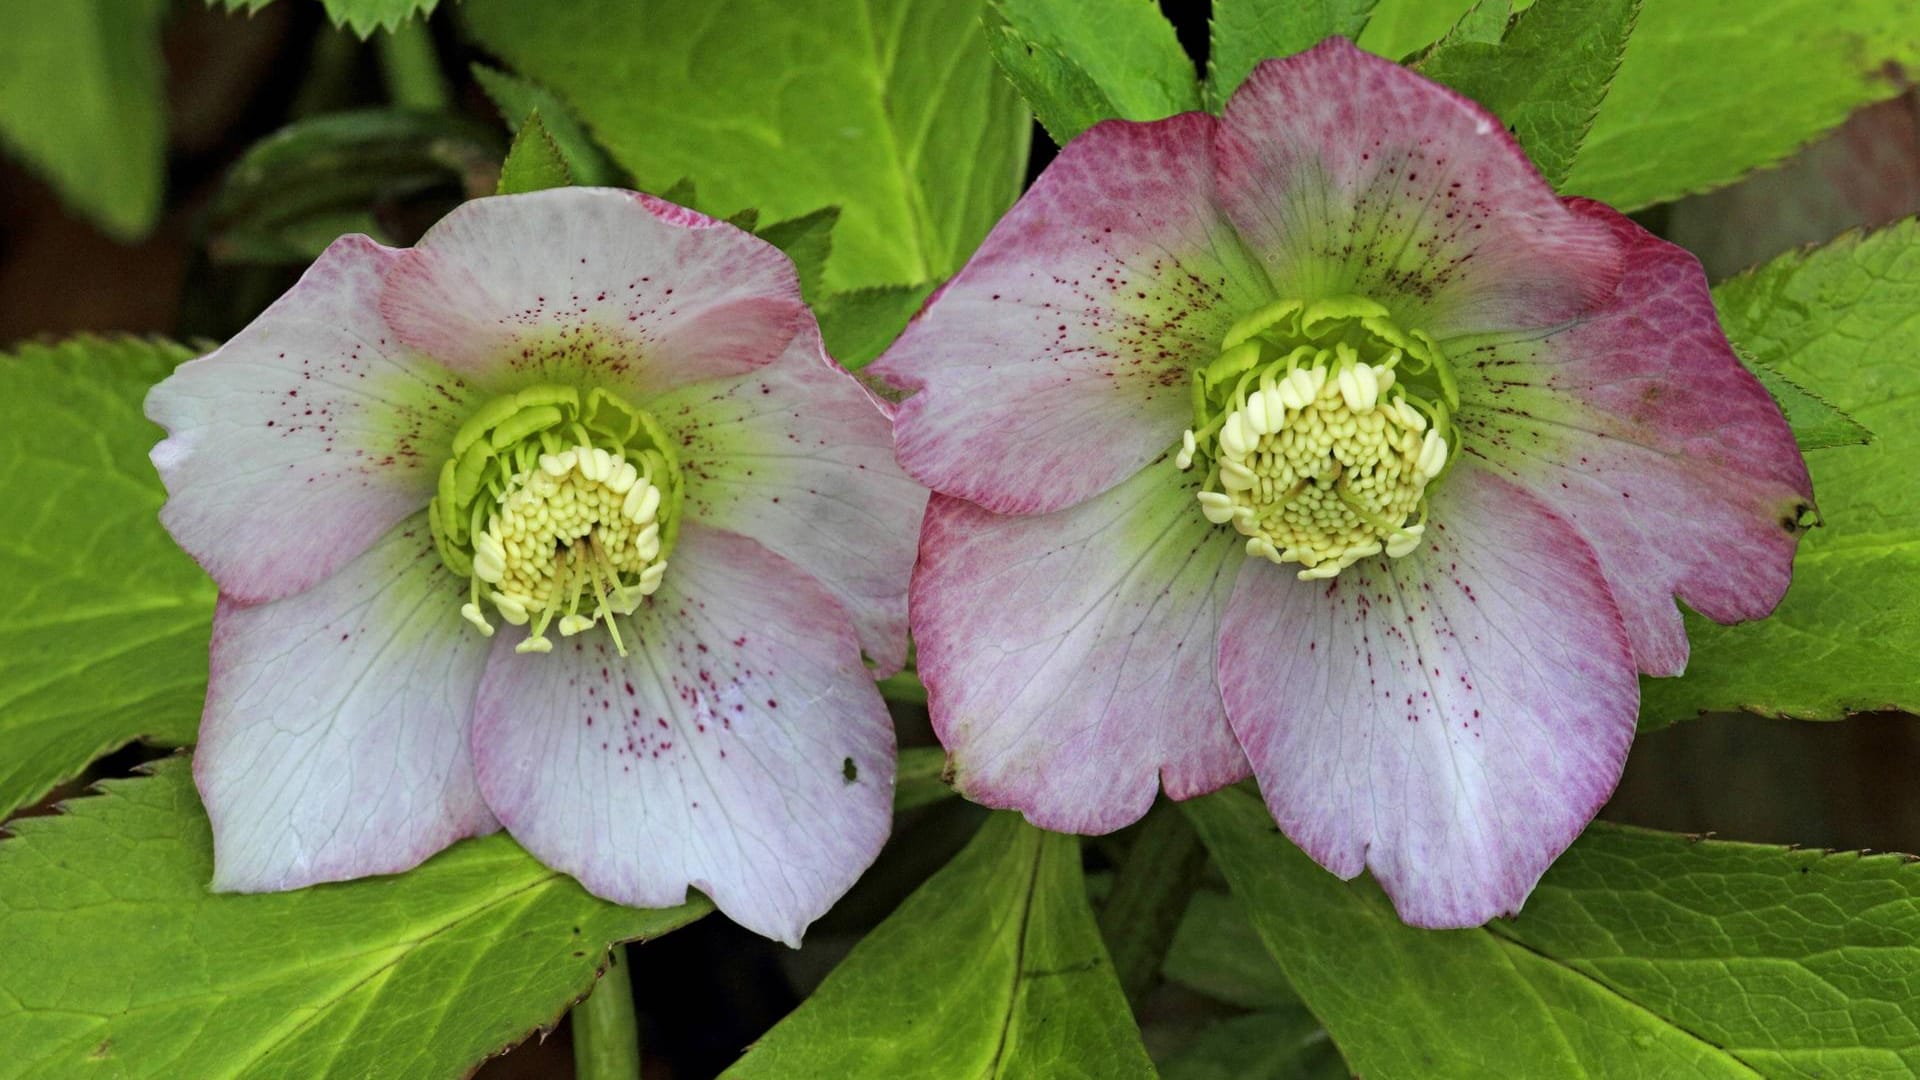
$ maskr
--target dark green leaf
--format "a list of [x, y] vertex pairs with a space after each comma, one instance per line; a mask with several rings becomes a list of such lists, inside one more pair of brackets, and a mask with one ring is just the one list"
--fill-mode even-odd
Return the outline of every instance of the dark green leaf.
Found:
[[991, 0], [992, 10], [1005, 24], [989, 27], [989, 47], [1057, 143], [1063, 143], [1102, 119], [1153, 120], [1203, 107], [1193, 65], [1154, 0], [1108, 0], [1092, 4], [1074, 0]]
[[987, 26], [986, 30], [988, 47], [998, 65], [1057, 145], [1065, 144], [1094, 124], [1117, 115], [1116, 107], [1088, 73], [1054, 47], [1026, 39], [1009, 26]]
[[1177, 931], [1162, 970], [1168, 980], [1221, 1001], [1247, 1009], [1269, 1010], [1298, 1005], [1300, 1000], [1275, 961], [1270, 957], [1240, 903], [1229, 893], [1204, 888], [1195, 894]]
[[769, 220], [784, 220], [832, 205], [841, 209], [825, 280], [832, 291], [937, 280], [955, 271], [1020, 190], [1031, 127], [1013, 89], [997, 74], [978, 27], [984, 0], [727, 0], [693, 6], [657, 0], [588, 0], [556, 6], [512, 0], [468, 0], [459, 9], [481, 44], [562, 96], [643, 190], [662, 190], [684, 177], [698, 182], [701, 211], [723, 218], [749, 205]]
[[[425, 18], [431, 15], [440, 0], [320, 0], [334, 25], [351, 28], [361, 39], [369, 38], [377, 30], [392, 30], [416, 16]], [[211, 5], [252, 14], [267, 6], [272, 0], [207, 0]]]
[[1640, 8], [1640, 0], [1541, 0], [1516, 17], [1501, 42], [1449, 39], [1419, 63], [1418, 70], [1477, 101], [1502, 118], [1547, 180], [1558, 188], [1564, 182], [1621, 63]]
[[1852, 418], [1824, 399], [1802, 387], [1781, 373], [1751, 357], [1736, 345], [1743, 362], [1766, 387], [1793, 429], [1797, 443], [1802, 451], [1871, 444], [1873, 434]]
[[1367, 25], [1376, 0], [1216, 0], [1212, 8], [1206, 97], [1217, 110], [1262, 59], [1289, 55], [1308, 49], [1331, 35], [1358, 39]]
[[1297, 1003], [1290, 1008], [1260, 1012], [1219, 1022], [1204, 1030], [1195, 1040], [1159, 1064], [1162, 1080], [1345, 1080], [1350, 1073], [1315, 1016]]
[[841, 292], [830, 295], [816, 309], [827, 346], [831, 354], [848, 368], [857, 369], [880, 355], [900, 332], [935, 287], [928, 284], [919, 286], [899, 286]]
[[536, 109], [531, 111], [517, 132], [502, 167], [496, 191], [500, 194], [514, 194], [570, 186], [571, 176], [557, 144], [541, 121]]
[[994, 815], [958, 857], [931, 878], [858, 945], [810, 998], [756, 1044], [726, 1076], [740, 1080], [762, 1077], [795, 1080], [885, 1077], [889, 1080], [1047, 1077], [1116, 1080], [1154, 1075], [1087, 906], [1077, 838], [1035, 830], [1010, 813]]
[[0, 1047], [0, 1076], [56, 1079], [75, 1076], [158, 1077], [456, 1076], [547, 1025], [587, 991], [612, 942], [661, 935], [706, 913], [704, 900], [662, 912], [629, 909], [594, 899], [567, 877], [538, 865], [503, 833], [461, 843], [405, 874], [259, 896], [210, 893], [211, 836], [184, 758], [160, 762], [153, 777], [108, 783], [104, 794], [71, 802], [65, 815], [14, 822], [15, 837], [0, 842]]
[[759, 228], [756, 234], [783, 251], [794, 261], [804, 297], [809, 303], [815, 303], [824, 297], [824, 274], [832, 249], [832, 235], [839, 218], [838, 207], [826, 207], [802, 216], [772, 223]]
[[894, 806], [896, 813], [941, 801], [956, 794], [943, 778], [946, 761], [944, 750], [938, 747], [906, 748], [900, 751], [896, 771]]
[[1792, 253], [1715, 288], [1715, 299], [1728, 332], [1767, 367], [1828, 400], [1874, 433], [1873, 445], [1839, 447], [1808, 458], [1823, 525], [1803, 537], [1792, 586], [1777, 611], [1765, 620], [1726, 628], [1689, 614], [1687, 621], [1693, 651], [1685, 677], [1643, 681], [1642, 724], [1652, 728], [1705, 711], [1738, 709], [1808, 719], [1839, 719], [1854, 711], [1920, 708], [1920, 488], [1912, 482], [1913, 462], [1920, 461], [1920, 429], [1913, 410], [1920, 401], [1920, 319], [1920, 224], [1910, 220], [1869, 236], [1850, 235], [1814, 251]]
[[177, 745], [194, 739], [207, 677], [207, 653], [215, 587], [162, 529], [156, 516], [165, 494], [146, 455], [164, 433], [141, 415], [147, 388], [192, 353], [177, 344], [129, 339], [75, 338], [54, 346], [28, 345], [0, 358], [0, 492], [10, 524], [0, 531], [0, 592], [9, 598], [0, 619], [0, 818], [42, 797], [54, 784], [79, 774], [91, 760], [138, 737]]
[[579, 121], [556, 95], [536, 84], [476, 62], [471, 68], [473, 75], [493, 102], [511, 131], [517, 134], [520, 120], [538, 109], [544, 124], [566, 163], [573, 182], [582, 186], [620, 186], [624, 179], [598, 146], [594, 144]]

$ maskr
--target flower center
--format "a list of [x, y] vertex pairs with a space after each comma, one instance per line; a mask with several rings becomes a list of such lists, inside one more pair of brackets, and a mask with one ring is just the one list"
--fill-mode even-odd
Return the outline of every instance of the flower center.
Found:
[[1277, 300], [1236, 323], [1222, 341], [1223, 354], [1193, 374], [1194, 427], [1185, 432], [1175, 464], [1184, 471], [1200, 463], [1208, 472], [1198, 498], [1203, 516], [1247, 536], [1246, 552], [1278, 563], [1299, 563], [1301, 579], [1328, 578], [1370, 555], [1404, 556], [1416, 548], [1425, 527], [1428, 487], [1444, 473], [1458, 445], [1449, 418], [1459, 402], [1453, 374], [1437, 344], [1424, 331], [1402, 331], [1378, 303], [1354, 296], [1317, 301]]
[[532, 627], [519, 652], [550, 652], [549, 626], [568, 637], [602, 623], [623, 656], [627, 651], [613, 616], [631, 614], [661, 583], [677, 528], [682, 484], [678, 463], [661, 428], [649, 414], [598, 388], [584, 398], [572, 387], [540, 384], [490, 401], [457, 432], [430, 509], [431, 530], [445, 565], [470, 583], [461, 615], [487, 636], [493, 634], [482, 601], [508, 622]]

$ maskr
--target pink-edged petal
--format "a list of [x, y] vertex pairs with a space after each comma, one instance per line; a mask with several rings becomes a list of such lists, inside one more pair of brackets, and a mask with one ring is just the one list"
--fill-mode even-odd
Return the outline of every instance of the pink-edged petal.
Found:
[[901, 669], [907, 651], [907, 591], [928, 492], [906, 476], [894, 458], [890, 411], [825, 354], [817, 331], [809, 322], [780, 360], [745, 376], [696, 384], [658, 399], [651, 407], [675, 437], [686, 484], [684, 510], [690, 519], [750, 537], [790, 561], [825, 586], [852, 619], [862, 646], [883, 676]]
[[1624, 627], [1594, 556], [1571, 527], [1525, 491], [1462, 460], [1435, 499], [1425, 547], [1401, 559], [1366, 559], [1329, 581], [1302, 582], [1286, 570], [1249, 559], [1232, 596], [1220, 637], [1219, 672], [1226, 708], [1278, 824], [1292, 840], [1329, 870], [1348, 879], [1369, 868], [1409, 924], [1438, 928], [1472, 926], [1518, 909], [1540, 876], [1590, 821], [1618, 781], [1635, 727], [1639, 688]]
[[1304, 53], [1259, 64], [1226, 105], [1216, 142], [1220, 199], [1282, 294], [1310, 299], [1358, 293], [1388, 306], [1403, 326], [1422, 328], [1443, 341], [1454, 334], [1545, 325], [1563, 321], [1606, 300], [1622, 270], [1621, 255], [1608, 230], [1567, 211], [1497, 118], [1464, 96], [1336, 37]]
[[1229, 730], [1214, 679], [1213, 641], [1243, 553], [1235, 534], [1205, 522], [1193, 498], [1197, 480], [1161, 460], [1121, 485], [1070, 509], [1043, 516], [999, 516], [965, 501], [935, 494], [929, 505], [910, 601], [920, 676], [927, 686], [933, 724], [949, 755], [955, 786], [985, 805], [1021, 810], [1036, 825], [1063, 832], [1104, 833], [1124, 826], [1144, 815], [1162, 785], [1172, 798], [1194, 797], [1245, 777], [1249, 766]]
[[473, 200], [458, 206], [425, 234], [393, 276], [381, 308], [405, 340], [479, 382], [506, 383], [545, 380], [602, 384], [640, 399], [690, 381], [743, 374], [778, 357], [809, 314], [801, 300], [795, 271], [784, 253], [743, 230], [647, 195], [613, 189], [561, 188]]
[[1483, 346], [1458, 357], [1464, 403], [1459, 418], [1465, 448], [1528, 488], [1573, 524], [1595, 551], [1626, 620], [1641, 671], [1674, 676], [1684, 669], [1689, 649], [1675, 597], [1721, 623], [1765, 616], [1788, 587], [1801, 514], [1812, 506], [1811, 480], [1789, 427], [1765, 389], [1738, 361], [1720, 328], [1704, 276], [1693, 257], [1598, 203], [1577, 199], [1569, 204], [1585, 218], [1610, 228], [1630, 255], [1631, 269], [1604, 310], [1547, 336]]
[[597, 896], [642, 908], [678, 905], [691, 884], [743, 927], [797, 946], [804, 929], [851, 885], [876, 856], [890, 829], [895, 746], [890, 721], [840, 605], [811, 578], [751, 540], [689, 522], [683, 529], [659, 593], [622, 625], [632, 655], [622, 659], [601, 629], [562, 641], [547, 656], [515, 654], [522, 632], [503, 631], [481, 684], [472, 745], [486, 801], [512, 835], [543, 863], [572, 875]]
[[441, 565], [422, 513], [406, 520], [327, 581], [295, 597], [249, 607], [223, 597], [215, 614], [208, 693], [193, 770], [211, 821], [215, 852], [214, 889], [243, 892], [273, 891], [408, 869], [456, 840], [498, 828], [480, 796], [468, 751], [468, 726], [489, 645], [457, 614], [463, 591]]
[[868, 369], [898, 387], [918, 391], [901, 405], [897, 427], [900, 459], [908, 472], [930, 487], [1003, 513], [1043, 513], [1067, 507], [1122, 481], [1177, 441], [1189, 421], [1189, 369], [1218, 355], [1221, 338], [1236, 319], [1271, 299], [1262, 275], [1215, 206], [1209, 145], [1215, 119], [1195, 112], [1149, 123], [1105, 121], [1072, 141], [1000, 222], [961, 272], [938, 293], [883, 357]]
[[442, 455], [473, 394], [461, 380], [401, 343], [383, 320], [377, 304], [387, 276], [403, 253], [358, 235], [334, 242], [293, 288], [219, 350], [182, 365], [148, 394], [146, 414], [169, 432], [151, 454], [169, 495], [160, 519], [179, 544], [205, 568], [228, 597], [248, 603], [297, 594], [332, 574], [432, 497]]

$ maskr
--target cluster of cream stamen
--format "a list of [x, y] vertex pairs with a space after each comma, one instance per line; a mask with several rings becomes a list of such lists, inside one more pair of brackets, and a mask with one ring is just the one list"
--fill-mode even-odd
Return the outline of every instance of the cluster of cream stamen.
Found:
[[[1353, 297], [1312, 304], [1284, 300], [1256, 312], [1230, 330], [1220, 358], [1195, 375], [1195, 427], [1185, 431], [1174, 463], [1184, 471], [1203, 458], [1209, 465], [1206, 480], [1197, 496], [1201, 513], [1213, 524], [1230, 524], [1246, 538], [1246, 552], [1279, 564], [1296, 563], [1302, 579], [1329, 578], [1369, 555], [1405, 556], [1417, 547], [1425, 528], [1427, 486], [1445, 471], [1453, 448], [1448, 437], [1452, 378], [1436, 345], [1424, 335], [1404, 333], [1387, 320], [1385, 308]], [[1403, 368], [1432, 375], [1438, 392], [1431, 400], [1402, 383]]]
[[530, 627], [517, 651], [543, 653], [551, 650], [550, 627], [565, 638], [602, 624], [622, 655], [627, 648], [614, 617], [629, 615], [661, 586], [676, 529], [681, 483], [669, 441], [651, 416], [601, 389], [582, 397], [573, 388], [543, 385], [498, 398], [481, 407], [456, 436], [429, 514], [435, 540], [446, 566], [468, 581], [468, 598], [459, 613], [481, 633], [492, 636], [487, 606], [509, 623]]

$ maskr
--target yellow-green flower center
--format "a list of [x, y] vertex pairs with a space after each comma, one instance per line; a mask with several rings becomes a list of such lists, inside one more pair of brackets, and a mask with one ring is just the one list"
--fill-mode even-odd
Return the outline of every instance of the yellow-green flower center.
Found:
[[572, 387], [540, 385], [492, 400], [457, 432], [429, 514], [435, 541], [446, 566], [469, 582], [468, 599], [459, 612], [483, 634], [492, 635], [487, 606], [511, 624], [531, 626], [529, 636], [516, 647], [523, 652], [550, 652], [549, 627], [566, 637], [603, 624], [622, 654], [627, 651], [614, 617], [630, 614], [660, 586], [677, 527], [682, 485], [677, 461], [662, 430], [649, 414], [598, 388], [583, 399]]
[[1382, 306], [1359, 297], [1315, 301], [1279, 300], [1237, 322], [1223, 339], [1223, 353], [1193, 376], [1194, 427], [1185, 432], [1175, 463], [1183, 470], [1202, 464], [1208, 471], [1198, 498], [1201, 513], [1213, 524], [1230, 524], [1247, 539], [1246, 552], [1278, 563], [1299, 563], [1302, 579], [1327, 578], [1371, 555], [1404, 556], [1416, 548], [1426, 525], [1428, 487], [1443, 474], [1458, 446], [1449, 418], [1458, 401], [1452, 372], [1437, 344], [1422, 331], [1403, 332]]

